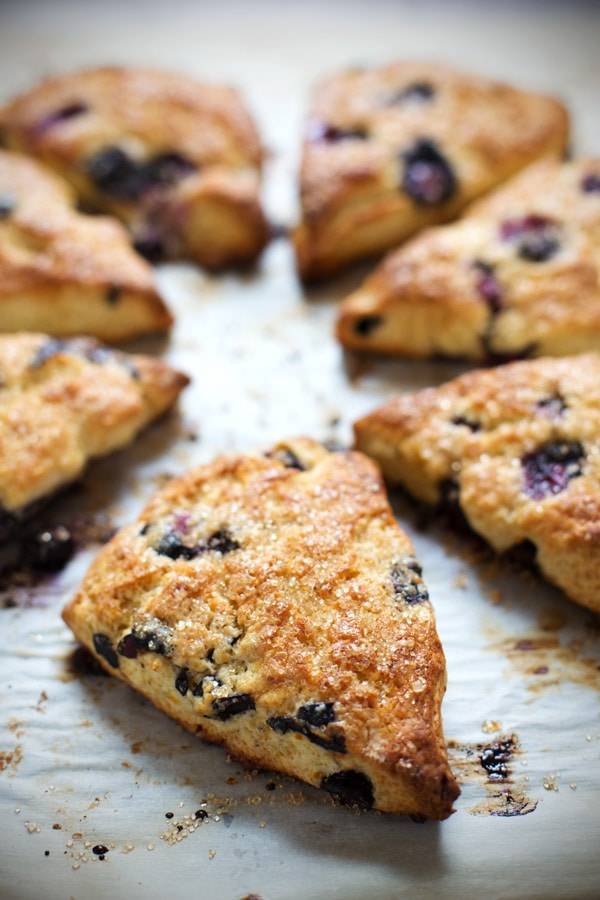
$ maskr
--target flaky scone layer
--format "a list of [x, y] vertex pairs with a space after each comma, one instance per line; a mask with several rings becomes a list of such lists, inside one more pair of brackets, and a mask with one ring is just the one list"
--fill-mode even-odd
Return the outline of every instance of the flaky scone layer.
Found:
[[142, 428], [170, 408], [188, 379], [160, 360], [145, 356], [118, 353], [86, 338], [61, 340], [38, 334], [0, 335], [0, 504], [3, 516], [22, 517], [31, 505], [47, 497], [79, 476], [90, 458], [104, 455], [129, 443]]
[[151, 258], [191, 257], [210, 267], [252, 261], [266, 241], [266, 226], [259, 199], [262, 148], [253, 122], [238, 93], [229, 87], [199, 83], [187, 75], [147, 68], [105, 67], [74, 72], [48, 79], [0, 109], [0, 125], [7, 146], [39, 157], [73, 184], [82, 202], [118, 217], [128, 224], [138, 248]]
[[428, 230], [389, 256], [362, 286], [342, 303], [337, 322], [337, 337], [347, 348], [418, 357], [440, 355], [478, 359], [525, 355], [560, 355], [600, 349], [600, 159], [587, 158], [564, 164], [548, 159], [537, 162], [469, 210], [458, 223]]
[[266, 455], [224, 456], [173, 481], [150, 502], [136, 523], [122, 530], [96, 559], [77, 595], [64, 611], [64, 619], [108, 671], [122, 678], [187, 728], [259, 766], [279, 770], [326, 789], [344, 801], [381, 810], [445, 818], [459, 790], [448, 766], [439, 709], [445, 687], [445, 664], [430, 603], [410, 541], [395, 523], [376, 467], [360, 453], [331, 454], [313, 441], [302, 439], [282, 444]]
[[432, 504], [450, 500], [458, 504], [472, 528], [500, 552], [524, 543], [534, 550], [536, 562], [546, 577], [564, 590], [572, 600], [600, 612], [600, 357], [594, 353], [575, 357], [518, 362], [492, 369], [471, 372], [443, 385], [396, 398], [355, 424], [356, 446], [379, 462], [388, 481], [399, 483], [417, 497]]
[[302, 220], [295, 235], [299, 271], [306, 280], [333, 273], [354, 260], [379, 254], [395, 246], [424, 227], [451, 220], [470, 202], [543, 155], [563, 153], [568, 137], [568, 114], [559, 101], [440, 65], [421, 62], [400, 62], [373, 69], [350, 69], [323, 80], [315, 90], [305, 139], [300, 174]]
[[171, 317], [157, 290], [151, 268], [131, 247], [126, 230], [117, 221], [104, 217], [83, 215], [76, 210], [74, 195], [68, 184], [34, 160], [21, 155], [0, 150], [0, 332], [37, 331], [61, 336], [87, 334], [109, 341], [127, 340], [146, 333], [166, 331], [171, 325]]

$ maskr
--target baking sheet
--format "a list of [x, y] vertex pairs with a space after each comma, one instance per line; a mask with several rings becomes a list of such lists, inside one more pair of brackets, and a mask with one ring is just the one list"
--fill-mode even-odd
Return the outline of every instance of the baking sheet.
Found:
[[[334, 898], [459, 897], [599, 897], [600, 893], [600, 636], [597, 620], [533, 577], [493, 563], [439, 528], [420, 530], [414, 510], [399, 498], [398, 516], [415, 541], [432, 597], [448, 662], [449, 682], [444, 708], [446, 732], [463, 790], [454, 817], [438, 825], [333, 807], [323, 794], [280, 776], [245, 772], [221, 750], [196, 741], [117, 680], [72, 671], [73, 642], [57, 614], [95, 552], [89, 547], [59, 577], [32, 591], [14, 591], [15, 608], [0, 610], [0, 891], [5, 900], [186, 897], [232, 900], [253, 893], [267, 900]], [[409, 3], [251, 4], [65, 3], [0, 5], [0, 85], [6, 96], [50, 71], [101, 62], [158, 63], [242, 84], [273, 151], [266, 194], [274, 221], [291, 221], [294, 211], [293, 174], [306, 91], [316, 75], [340, 64], [412, 56], [437, 58], [565, 95], [576, 117], [576, 147], [585, 152], [600, 148], [597, 102], [600, 20], [594, 4], [529, 4]], [[94, 513], [106, 509], [117, 524], [128, 521], [167, 475], [226, 450], [247, 450], [298, 433], [348, 442], [351, 421], [395, 392], [441, 382], [459, 371], [451, 365], [367, 362], [344, 356], [331, 337], [335, 302], [355, 282], [354, 274], [304, 296], [294, 278], [289, 245], [282, 239], [271, 245], [257, 273], [210, 278], [187, 264], [163, 266], [159, 278], [178, 318], [171, 342], [139, 344], [142, 349], [162, 353], [194, 377], [177, 413], [149, 431], [129, 450], [95, 465], [70, 503]], [[479, 746], [513, 734], [517, 742], [507, 782], [485, 784]], [[109, 848], [102, 862], [91, 851], [99, 844]]]

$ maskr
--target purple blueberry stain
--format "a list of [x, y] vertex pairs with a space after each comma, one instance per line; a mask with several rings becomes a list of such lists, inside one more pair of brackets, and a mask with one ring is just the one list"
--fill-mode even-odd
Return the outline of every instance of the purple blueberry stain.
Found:
[[309, 123], [307, 130], [307, 140], [311, 143], [338, 143], [343, 141], [356, 140], [366, 140], [369, 136], [367, 130], [363, 127], [358, 126], [348, 127], [337, 126], [330, 123], [315, 120]]
[[523, 489], [532, 499], [539, 500], [559, 493], [565, 490], [572, 479], [582, 475], [585, 453], [581, 444], [576, 441], [565, 441], [563, 442], [550, 442], [525, 455], [521, 460], [523, 475]]
[[402, 180], [402, 188], [413, 200], [416, 204], [426, 206], [434, 206], [442, 204], [449, 200], [455, 193], [457, 189], [457, 179], [453, 169], [449, 162], [439, 150], [435, 142], [429, 139], [420, 139], [409, 149], [403, 153], [404, 170]]

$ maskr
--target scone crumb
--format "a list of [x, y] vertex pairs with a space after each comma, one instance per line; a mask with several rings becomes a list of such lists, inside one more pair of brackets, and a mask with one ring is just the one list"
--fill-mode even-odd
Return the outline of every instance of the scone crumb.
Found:
[[481, 729], [484, 733], [488, 733], [488, 734], [501, 731], [502, 729], [502, 723], [499, 721], [489, 719], [491, 720], [485, 720], [482, 724]]
[[211, 860], [215, 858], [216, 854], [216, 850], [212, 849], [209, 849], [208, 852], [208, 856], [209, 860]]
[[554, 772], [545, 776], [544, 777], [542, 783], [545, 790], [550, 791], [559, 792], [558, 777]]

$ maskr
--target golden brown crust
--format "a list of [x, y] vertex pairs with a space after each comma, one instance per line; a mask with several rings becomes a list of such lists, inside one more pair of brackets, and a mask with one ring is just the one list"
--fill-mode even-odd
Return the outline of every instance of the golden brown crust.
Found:
[[48, 496], [80, 475], [89, 459], [106, 454], [129, 443], [142, 428], [170, 408], [188, 379], [158, 359], [109, 350], [91, 339], [83, 338], [63, 341], [38, 334], [19, 334], [0, 337], [0, 506], [3, 511], [19, 516], [33, 503]]
[[[448, 766], [441, 725], [440, 705], [445, 686], [445, 664], [431, 609], [410, 542], [394, 521], [377, 469], [360, 453], [331, 454], [313, 441], [297, 440], [282, 444], [265, 456], [224, 456], [171, 482], [150, 502], [136, 523], [120, 532], [94, 562], [79, 593], [64, 611], [65, 621], [110, 671], [124, 679], [188, 728], [261, 766], [287, 772], [315, 785], [345, 769], [358, 773], [360, 801], [368, 800], [370, 782], [376, 808], [443, 818], [449, 814], [458, 790]], [[228, 715], [218, 715], [237, 703], [244, 707]]]
[[379, 462], [386, 478], [402, 485], [419, 498], [430, 503], [439, 502], [450, 483], [453, 494], [457, 489], [460, 506], [470, 525], [500, 553], [525, 541], [535, 544], [539, 569], [578, 603], [600, 612], [600, 356], [591, 354], [575, 357], [519, 362], [493, 369], [470, 372], [441, 386], [398, 397], [355, 424], [357, 447]]
[[[0, 124], [8, 146], [37, 156], [71, 182], [83, 201], [126, 222], [139, 242], [160, 241], [162, 254], [171, 257], [191, 257], [210, 267], [253, 261], [266, 243], [267, 230], [259, 199], [262, 150], [256, 128], [237, 91], [226, 86], [202, 84], [186, 75], [146, 68], [103, 67], [53, 77], [13, 100], [0, 113]], [[102, 187], [90, 175], [90, 164], [97, 154], [116, 147], [127, 154], [126, 166], [132, 161], [141, 166], [166, 154], [172, 159], [160, 177], [139, 190], [139, 171], [120, 189]]]
[[508, 355], [562, 355], [600, 348], [600, 158], [564, 163], [548, 159], [536, 163], [476, 205], [456, 224], [429, 230], [388, 256], [362, 286], [342, 303], [337, 322], [337, 337], [347, 348], [418, 357], [437, 355], [474, 358]]
[[[295, 235], [299, 272], [308, 280], [335, 272], [353, 260], [383, 253], [424, 227], [451, 220], [470, 202], [543, 155], [563, 153], [568, 137], [568, 114], [558, 101], [436, 64], [401, 62], [373, 69], [353, 69], [333, 75], [316, 86], [300, 171], [302, 221]], [[433, 202], [418, 202], [405, 191], [406, 155], [422, 141], [430, 141], [451, 167], [455, 182]]]
[[117, 221], [104, 217], [83, 215], [76, 211], [73, 193], [66, 183], [32, 159], [0, 150], [0, 331], [11, 332], [23, 330], [40, 331], [57, 335], [91, 334], [103, 340], [114, 341], [130, 339], [146, 333], [165, 331], [171, 326], [171, 317], [156, 288], [151, 267], [131, 249], [126, 230]]

